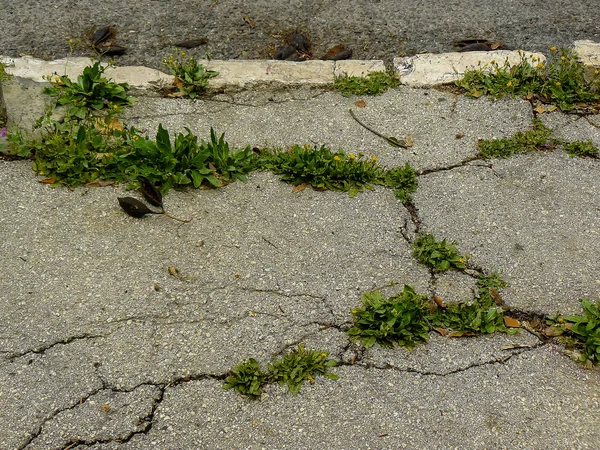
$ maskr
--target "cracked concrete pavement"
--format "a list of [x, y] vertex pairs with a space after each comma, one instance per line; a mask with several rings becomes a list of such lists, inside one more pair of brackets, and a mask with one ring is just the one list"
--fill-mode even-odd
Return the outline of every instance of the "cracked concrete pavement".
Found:
[[[502, 271], [509, 285], [502, 293], [510, 308], [540, 314], [581, 313], [580, 298], [598, 299], [600, 291], [600, 160], [571, 158], [560, 150], [499, 160], [473, 160], [477, 139], [508, 136], [531, 127], [531, 104], [521, 99], [473, 100], [435, 89], [400, 88], [371, 99], [355, 114], [386, 135], [413, 135], [414, 148], [395, 149], [356, 124], [347, 112], [356, 100], [323, 89], [307, 88], [226, 92], [205, 100], [165, 99], [150, 91], [136, 91], [139, 101], [126, 112], [126, 120], [154, 132], [160, 123], [173, 132], [186, 128], [207, 139], [211, 126], [236, 147], [314, 143], [375, 157], [387, 168], [410, 163], [420, 174], [412, 212], [396, 201], [393, 191], [379, 187], [351, 198], [342, 193], [307, 190], [296, 193], [271, 173], [252, 173], [247, 184], [238, 182], [216, 190], [172, 191], [164, 199], [170, 213], [194, 220], [182, 225], [159, 215], [138, 220], [125, 215], [115, 199], [126, 194], [124, 187], [53, 189], [39, 182], [28, 161], [0, 161], [0, 235], [2, 239], [0, 293], [0, 449], [24, 449], [375, 448], [480, 449], [597, 448], [600, 441], [600, 371], [585, 369], [563, 354], [561, 347], [522, 330], [519, 334], [452, 339], [435, 336], [412, 351], [374, 347], [367, 351], [349, 343], [350, 310], [360, 304], [361, 293], [378, 288], [390, 296], [406, 284], [448, 300], [471, 299], [476, 279], [458, 271], [434, 276], [412, 258], [410, 245], [417, 228], [456, 242], [473, 267]], [[339, 363], [337, 381], [318, 378], [294, 397], [278, 385], [269, 385], [260, 401], [254, 402], [220, 388], [230, 368], [251, 356], [265, 363], [300, 343], [328, 351]], [[41, 84], [17, 78], [4, 88], [11, 118], [24, 126], [42, 112]], [[600, 141], [597, 119], [554, 113], [541, 117], [561, 138]], [[168, 274], [170, 265], [179, 269], [181, 280]]]

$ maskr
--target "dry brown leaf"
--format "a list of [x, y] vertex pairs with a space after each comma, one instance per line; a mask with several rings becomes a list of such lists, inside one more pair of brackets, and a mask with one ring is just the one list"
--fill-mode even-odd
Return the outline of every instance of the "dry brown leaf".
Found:
[[453, 331], [448, 334], [448, 337], [452, 338], [455, 337], [463, 337], [476, 336], [476, 334], [472, 332], [467, 332]]
[[105, 403], [107, 404], [100, 405], [100, 409], [101, 409], [106, 412], [109, 412], [111, 409], [110, 405], [108, 404], [110, 403]]
[[456, 139], [460, 139], [464, 137], [465, 135], [462, 133], [458, 133], [455, 135]]
[[177, 268], [173, 266], [169, 266], [168, 269], [169, 274], [173, 276], [178, 278], [180, 277], [179, 272]]
[[521, 325], [520, 321], [514, 318], [504, 316], [504, 322], [507, 327], [513, 328], [517, 328], [521, 327]]
[[522, 349], [532, 348], [531, 346], [527, 345], [505, 345], [500, 347], [501, 350]]
[[249, 17], [247, 14], [243, 16], [244, 23], [245, 22], [249, 25], [252, 30], [255, 26], [253, 22]]
[[99, 180], [101, 181], [97, 181], [91, 182], [86, 184], [86, 186], [91, 187], [103, 187], [111, 185], [115, 184], [114, 183], [114, 181], [104, 180]]
[[538, 106], [534, 108], [534, 111], [540, 114], [542, 114], [546, 112], [546, 110], [543, 105], [539, 104]]
[[440, 335], [444, 336], [448, 336], [450, 332], [449, 331], [449, 330], [439, 327], [434, 327], [432, 328], [440, 334]]
[[306, 183], [303, 183], [299, 185], [294, 187], [292, 190], [292, 193], [296, 193], [301, 191], [305, 189], [310, 185]]
[[502, 42], [494, 42], [496, 43], [492, 43], [490, 47], [492, 51], [493, 50], [496, 50], [501, 47], [503, 46]]
[[502, 297], [498, 291], [495, 288], [491, 287], [489, 289], [490, 296], [493, 298], [497, 305], [502, 306], [504, 303], [504, 301]]
[[561, 327], [550, 326], [545, 328], [542, 333], [543, 334], [548, 337], [555, 337], [564, 334], [564, 329]]
[[111, 121], [107, 124], [103, 119], [97, 119], [94, 126], [102, 133], [107, 134], [113, 130], [118, 130], [122, 131], [125, 127], [119, 121], [116, 117], [113, 117]]
[[437, 296], [433, 298], [433, 299], [438, 306], [443, 309], [447, 308], [442, 298], [438, 296]]
[[366, 103], [365, 100], [359, 100], [355, 102], [355, 106], [363, 108], [366, 107]]
[[323, 191], [327, 191], [329, 189], [326, 187], [313, 187], [313, 190], [321, 192]]
[[56, 180], [55, 178], [45, 178], [47, 179], [39, 180], [40, 183], [49, 184], [53, 184], [57, 181]]
[[405, 139], [405, 143], [407, 147], [412, 147], [414, 144], [414, 140], [412, 136], [413, 135], [407, 135]]

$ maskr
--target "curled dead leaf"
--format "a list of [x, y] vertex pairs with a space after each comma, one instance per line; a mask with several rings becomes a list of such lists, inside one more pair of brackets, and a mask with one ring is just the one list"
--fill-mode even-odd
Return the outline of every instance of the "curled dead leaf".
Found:
[[39, 180], [40, 183], [47, 184], [53, 184], [57, 181], [56, 180], [55, 178], [45, 178], [47, 179]]
[[99, 408], [106, 412], [109, 412], [111, 409], [110, 405], [111, 404], [107, 403], [99, 406]]
[[520, 321], [514, 318], [504, 316], [504, 322], [507, 327], [514, 328], [519, 328], [522, 326], [521, 325]]
[[413, 135], [407, 135], [405, 139], [404, 140], [407, 147], [412, 147], [414, 144], [414, 140], [412, 136]]
[[544, 106], [540, 104], [534, 108], [534, 111], [540, 114], [542, 114], [546, 112], [546, 110]]
[[363, 108], [366, 107], [366, 103], [365, 100], [361, 100], [363, 99], [359, 100], [355, 102], [355, 106]]
[[450, 334], [449, 330], [439, 327], [433, 327], [433, 330], [437, 331], [440, 335], [444, 336], [448, 336]]
[[303, 183], [299, 185], [294, 187], [292, 190], [292, 193], [296, 193], [301, 191], [305, 189], [310, 185], [306, 183]]
[[490, 287], [489, 290], [490, 295], [494, 300], [498, 306], [502, 306], [504, 303], [504, 301], [498, 290], [492, 287]]
[[447, 308], [442, 298], [437, 296], [433, 298], [433, 299], [438, 306], [443, 309]]
[[180, 277], [179, 272], [177, 268], [173, 266], [169, 266], [168, 269], [169, 274], [177, 278], [179, 278]]
[[244, 23], [245, 22], [249, 25], [251, 29], [254, 29], [255, 26], [253, 21], [250, 18], [247, 14], [243, 16]]

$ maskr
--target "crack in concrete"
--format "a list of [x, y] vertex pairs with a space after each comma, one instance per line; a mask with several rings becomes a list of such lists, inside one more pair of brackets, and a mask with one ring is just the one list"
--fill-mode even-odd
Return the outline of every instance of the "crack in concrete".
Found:
[[527, 352], [536, 350], [547, 345], [547, 342], [540, 342], [525, 348], [521, 348], [505, 356], [499, 357], [489, 361], [473, 363], [465, 367], [462, 367], [445, 372], [438, 372], [425, 370], [421, 370], [413, 368], [401, 368], [388, 364], [384, 366], [381, 366], [374, 363], [363, 363], [359, 364], [342, 361], [338, 364], [341, 366], [353, 366], [366, 369], [389, 370], [394, 370], [406, 373], [415, 373], [424, 376], [438, 376], [443, 377], [467, 371], [476, 368], [490, 365], [503, 364], [510, 360], [513, 357]]
[[11, 352], [7, 352], [8, 354], [6, 357], [7, 360], [12, 360], [23, 357], [33, 354], [39, 354], [43, 355], [47, 351], [58, 345], [65, 345], [81, 340], [92, 339], [106, 337], [112, 333], [104, 334], [89, 334], [85, 333], [83, 334], [71, 336], [49, 344], [36, 348], [22, 352], [16, 353]]

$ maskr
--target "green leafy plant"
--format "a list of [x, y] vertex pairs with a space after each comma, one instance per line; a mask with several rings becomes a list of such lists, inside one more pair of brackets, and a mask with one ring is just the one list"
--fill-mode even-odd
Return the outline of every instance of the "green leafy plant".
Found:
[[177, 49], [175, 54], [163, 59], [163, 63], [171, 74], [175, 76], [175, 86], [179, 91], [171, 96], [188, 96], [193, 99], [200, 93], [204, 91], [207, 86], [210, 79], [217, 76], [218, 72], [207, 69], [194, 58], [189, 58], [185, 59], [186, 53]]
[[386, 299], [377, 291], [364, 293], [361, 299], [363, 304], [362, 308], [352, 310], [354, 325], [348, 332], [352, 341], [360, 339], [366, 348], [370, 348], [376, 343], [388, 347], [396, 345], [404, 346], [411, 348], [420, 343], [426, 342], [428, 338], [429, 327], [425, 320], [427, 311], [426, 296], [416, 294], [413, 287], [405, 285], [402, 294]]
[[232, 370], [232, 374], [226, 380], [223, 389], [234, 389], [251, 399], [258, 399], [262, 394], [262, 388], [266, 381], [266, 374], [262, 372], [261, 366], [259, 362], [252, 358], [251, 358], [246, 361], [238, 365]]
[[599, 149], [595, 146], [591, 140], [588, 141], [575, 141], [564, 145], [565, 151], [572, 157], [579, 157], [583, 158], [588, 157], [599, 158]]
[[51, 96], [56, 97], [55, 105], [68, 105], [66, 113], [68, 117], [83, 119], [95, 111], [108, 111], [114, 113], [120, 112], [123, 107], [131, 105], [136, 99], [127, 95], [129, 85], [125, 83], [118, 84], [104, 77], [105, 67], [98, 61], [91, 66], [84, 68], [82, 75], [78, 76], [77, 81], [72, 81], [67, 75], [50, 77], [52, 86], [44, 88], [44, 93]]
[[282, 359], [280, 359], [269, 365], [269, 378], [277, 382], [281, 385], [286, 384], [293, 395], [297, 395], [301, 387], [307, 379], [313, 385], [315, 376], [320, 375], [336, 381], [339, 377], [335, 374], [328, 371], [329, 368], [336, 366], [337, 362], [326, 357], [330, 354], [324, 351], [310, 350], [306, 350], [304, 345], [300, 344], [297, 349], [290, 352]]
[[576, 54], [571, 50], [552, 47], [550, 56], [546, 64], [533, 58], [527, 59], [523, 53], [519, 63], [511, 67], [507, 59], [502, 66], [494, 61], [488, 66], [466, 71], [464, 77], [457, 81], [456, 85], [464, 89], [468, 96], [475, 97], [486, 95], [498, 98], [507, 95], [517, 95], [536, 99], [542, 102], [556, 105], [563, 111], [570, 111], [579, 103], [592, 103], [600, 100], [598, 89], [600, 85], [598, 78], [589, 83], [584, 79], [584, 66], [578, 59]]
[[300, 344], [296, 350], [292, 350], [282, 358], [276, 360], [269, 364], [267, 372], [262, 371], [261, 365], [254, 359], [250, 359], [234, 368], [222, 387], [224, 389], [234, 389], [252, 399], [258, 399], [262, 393], [262, 388], [265, 384], [277, 382], [281, 385], [286, 384], [293, 395], [297, 395], [300, 389], [307, 379], [313, 385], [315, 377], [320, 375], [336, 381], [339, 377], [328, 369], [337, 365], [336, 361], [327, 358], [330, 352], [318, 350], [307, 350], [304, 344]]
[[325, 146], [311, 148], [307, 145], [303, 146], [295, 145], [286, 152], [267, 151], [262, 154], [258, 163], [258, 168], [271, 170], [273, 173], [282, 175], [282, 180], [294, 185], [307, 184], [316, 189], [327, 189], [346, 192], [352, 197], [365, 189], [373, 189], [372, 184], [384, 184], [383, 177], [385, 172], [376, 164], [377, 158], [365, 160], [362, 155], [347, 154], [343, 151], [333, 152]]
[[0, 60], [0, 82], [4, 81], [9, 80], [12, 78], [12, 75], [6, 72], [6, 67], [9, 65]]
[[396, 88], [401, 84], [400, 80], [394, 71], [377, 71], [371, 72], [365, 76], [360, 77], [345, 75], [334, 77], [333, 87], [340, 92], [343, 96], [358, 95], [371, 95], [376, 96], [381, 94], [390, 88]]
[[417, 176], [415, 171], [407, 162], [404, 167], [393, 168], [386, 172], [385, 177], [385, 185], [390, 188], [395, 189], [395, 197], [402, 203], [406, 203], [412, 200], [411, 194], [416, 191], [418, 184]]
[[457, 242], [448, 243], [445, 239], [441, 241], [436, 241], [434, 236], [430, 234], [419, 236], [413, 243], [413, 254], [418, 261], [439, 272], [443, 272], [453, 267], [457, 269], [465, 269], [467, 257], [461, 256], [455, 246]]
[[570, 328], [570, 334], [578, 340], [583, 348], [583, 352], [581, 356], [582, 361], [589, 361], [595, 365], [600, 364], [600, 301], [595, 305], [584, 297], [581, 301], [584, 312], [583, 316], [574, 315], [565, 317], [564, 320], [572, 324]]
[[555, 149], [556, 145], [562, 142], [552, 137], [552, 130], [544, 126], [542, 122], [539, 118], [534, 118], [532, 128], [524, 132], [516, 132], [513, 137], [500, 139], [480, 140], [478, 144], [479, 151], [478, 155], [482, 158], [507, 158], [515, 154], [536, 151], [551, 151]]

